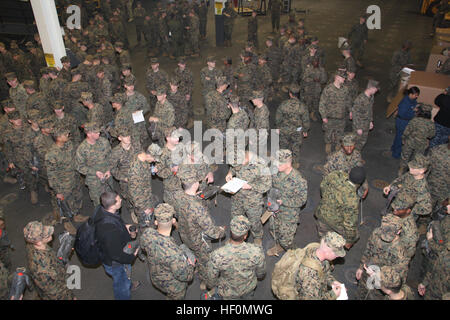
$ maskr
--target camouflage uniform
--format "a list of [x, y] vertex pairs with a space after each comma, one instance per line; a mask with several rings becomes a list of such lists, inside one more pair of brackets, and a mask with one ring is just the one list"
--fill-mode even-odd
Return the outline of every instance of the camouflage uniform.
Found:
[[78, 146], [81, 142], [81, 134], [79, 128], [78, 130], [77, 122], [74, 117], [69, 114], [65, 113], [64, 112], [64, 117], [61, 119], [55, 116], [51, 117], [54, 124], [54, 127], [62, 127], [67, 129], [71, 132], [69, 137], [71, 140], [74, 146]]
[[[403, 245], [400, 240], [394, 240], [397, 233], [401, 228], [401, 222], [400, 218], [392, 215], [387, 215], [382, 218], [381, 226], [375, 229], [372, 233], [369, 238], [361, 259], [359, 268], [364, 270], [363, 265], [376, 265], [380, 267], [391, 266], [404, 282], [407, 276], [409, 259], [406, 255]], [[358, 284], [358, 292], [360, 300], [365, 300], [369, 293], [369, 299], [379, 300], [383, 299], [383, 295], [377, 289], [369, 292], [366, 286], [367, 277], [367, 273], [364, 272]]]
[[215, 225], [205, 205], [203, 204], [201, 199], [196, 196], [187, 195], [184, 191], [179, 191], [175, 196], [175, 208], [178, 214], [178, 230], [181, 239], [186, 246], [193, 251], [198, 261], [197, 267], [199, 279], [203, 282], [208, 282], [207, 265], [210, 258], [210, 253], [212, 249], [210, 244], [206, 237], [217, 239], [222, 238], [225, 233], [224, 229]]
[[20, 112], [21, 117], [25, 119], [27, 115], [26, 112], [26, 102], [28, 98], [28, 94], [24, 88], [21, 84], [18, 84], [16, 88], [12, 88], [12, 86], [9, 90], [9, 96], [13, 103], [16, 107], [16, 110]]
[[[269, 122], [270, 112], [266, 104], [264, 104], [260, 107], [255, 107], [253, 112], [254, 114], [254, 127], [257, 133], [258, 137], [259, 148], [263, 151], [266, 145], [267, 145], [268, 137], [270, 130], [270, 126]], [[259, 130], [266, 130], [261, 133], [260, 134]], [[250, 126], [252, 125], [251, 123]]]
[[137, 38], [137, 42], [140, 43], [141, 41], [141, 33], [145, 32], [144, 31], [144, 19], [146, 15], [146, 11], [145, 8], [141, 7], [138, 7], [134, 8], [134, 16], [136, 31]]
[[407, 65], [412, 63], [411, 55], [409, 51], [399, 50], [395, 52], [394, 53], [391, 62], [391, 67], [389, 75], [389, 86], [388, 91], [392, 91], [397, 87], [400, 77], [400, 70]]
[[235, 77], [237, 80], [237, 89], [241, 104], [245, 104], [250, 106], [249, 100], [252, 98], [252, 91], [256, 89], [255, 83], [256, 71], [257, 67], [252, 63], [243, 63], [235, 69]]
[[283, 54], [281, 49], [276, 46], [275, 46], [273, 38], [269, 38], [273, 43], [274, 44], [270, 47], [266, 48], [265, 52], [263, 53], [267, 56], [268, 62], [267, 60], [267, 65], [269, 68], [271, 72], [272, 78], [274, 82], [278, 81], [280, 72], [280, 70], [283, 58], [282, 55]]
[[166, 19], [167, 18], [160, 17], [159, 20], [158, 30], [159, 30], [160, 47], [162, 50], [163, 54], [167, 55], [169, 51], [168, 36], [169, 33], [167, 24]]
[[260, 218], [261, 218], [264, 201], [263, 194], [269, 190], [272, 184], [272, 177], [267, 171], [269, 170], [262, 159], [256, 158], [246, 164], [242, 164], [230, 167], [230, 171], [232, 175], [247, 182], [252, 188], [249, 190], [242, 189], [232, 196], [232, 201], [231, 216], [245, 215], [249, 219], [251, 226], [251, 233], [254, 239], [262, 239], [263, 233], [262, 224]]
[[[272, 177], [272, 187], [280, 190], [282, 202], [280, 206], [279, 211], [274, 214], [273, 224], [271, 224], [271, 228], [275, 236], [275, 240], [283, 249], [287, 250], [292, 248], [294, 244], [294, 239], [299, 221], [300, 208], [306, 203], [307, 197], [307, 181], [303, 177], [300, 172], [293, 168], [292, 171], [288, 174], [281, 172], [278, 173]], [[280, 163], [284, 160], [280, 158]]]
[[[216, 90], [212, 90], [206, 95], [205, 99], [206, 103], [205, 107], [206, 111], [206, 120], [208, 129], [213, 128], [217, 129], [222, 132], [224, 132], [226, 128], [228, 118], [230, 117], [231, 113], [230, 109], [227, 106], [227, 101], [223, 94]], [[226, 83], [223, 78], [221, 83]]]
[[[185, 254], [172, 237], [160, 234], [157, 230], [150, 228], [146, 228], [140, 239], [142, 247], [146, 250], [148, 257], [148, 262], [150, 270], [150, 276], [153, 284], [160, 290], [167, 294], [167, 299], [180, 300], [184, 298], [188, 283], [192, 280], [194, 273], [194, 266], [188, 262]], [[174, 210], [169, 204], [164, 204], [158, 206], [155, 210], [155, 215], [157, 223], [168, 223], [172, 219]]]
[[111, 154], [111, 147], [107, 139], [100, 137], [99, 138], [94, 145], [89, 144], [86, 139], [79, 145], [76, 151], [76, 168], [79, 173], [86, 176], [85, 183], [89, 190], [90, 197], [93, 202], [95, 207], [100, 204], [100, 195], [109, 189], [107, 185], [107, 181], [103, 182], [96, 176], [96, 172], [99, 171], [103, 173], [107, 172], [110, 168], [109, 162]]
[[447, 145], [443, 144], [435, 147], [431, 149], [430, 156], [430, 172], [427, 178], [428, 183], [433, 203], [439, 202], [440, 203], [448, 197], [448, 190], [450, 190], [450, 173], [448, 169], [450, 166], [450, 151]]
[[[46, 300], [74, 300], [74, 295], [67, 287], [66, 279], [67, 275], [66, 271], [62, 263], [57, 259], [55, 251], [50, 246], [46, 245], [45, 249], [37, 249], [31, 244], [27, 244], [26, 249], [27, 253], [28, 271], [33, 281], [35, 287], [41, 299]], [[24, 230], [25, 239], [29, 242], [34, 242], [43, 240], [53, 233], [54, 227], [44, 226], [40, 222], [34, 221], [29, 223], [28, 223]]]
[[348, 89], [342, 85], [338, 88], [332, 83], [331, 83], [325, 87], [321, 95], [319, 105], [319, 112], [322, 118], [328, 119], [328, 123], [323, 123], [324, 139], [326, 144], [338, 144], [344, 133], [346, 116], [348, 115], [351, 103]]
[[157, 98], [152, 93], [152, 91], [156, 91], [157, 88], [161, 86], [168, 87], [169, 77], [167, 73], [163, 70], [159, 69], [159, 71], [155, 73], [151, 67], [147, 70], [146, 77], [146, 88], [149, 93], [150, 106], [153, 108], [157, 102]]
[[159, 119], [156, 126], [157, 137], [159, 145], [162, 146], [164, 143], [164, 138], [165, 140], [164, 134], [164, 130], [174, 125], [175, 121], [175, 110], [172, 104], [166, 99], [163, 104], [158, 101], [155, 106], [153, 116]]
[[280, 148], [284, 149], [288, 148], [292, 150], [293, 156], [293, 162], [298, 163], [300, 162], [300, 151], [303, 141], [303, 134], [308, 133], [310, 126], [310, 122], [308, 110], [305, 104], [296, 97], [293, 97], [284, 101], [277, 109], [275, 122], [276, 126], [280, 131]]
[[232, 35], [233, 31], [234, 23], [235, 20], [238, 15], [234, 10], [231, 5], [227, 2], [226, 7], [222, 12], [224, 16], [224, 40], [231, 46]]
[[215, 84], [216, 78], [220, 76], [222, 76], [222, 71], [216, 67], [210, 71], [208, 67], [204, 67], [200, 72], [200, 76], [202, 87], [202, 96], [204, 97], [211, 91], [216, 89]]
[[39, 92], [35, 92], [31, 94], [30, 94], [27, 99], [25, 105], [25, 110], [27, 114], [31, 110], [38, 110], [41, 114], [43, 116], [47, 116], [50, 114], [51, 110], [52, 109], [48, 107], [48, 104], [44, 96]]
[[10, 273], [1, 260], [0, 262], [0, 300], [7, 300], [9, 295], [9, 289], [11, 281]]
[[174, 126], [178, 128], [180, 127], [185, 128], [188, 120], [188, 116], [187, 103], [185, 95], [178, 89], [175, 93], [171, 90], [169, 90], [167, 94], [167, 100], [171, 103], [174, 108], [175, 117]]
[[357, 61], [361, 61], [362, 57], [364, 53], [365, 45], [365, 41], [369, 40], [368, 39], [368, 30], [366, 22], [365, 21], [362, 25], [361, 23], [354, 24], [348, 35], [348, 38], [350, 42], [355, 58]]
[[410, 160], [414, 159], [415, 155], [418, 154], [424, 155], [426, 150], [429, 145], [429, 140], [435, 136], [435, 127], [433, 122], [429, 119], [421, 117], [416, 117], [411, 120], [408, 123], [402, 137], [402, 144], [403, 142], [401, 157], [402, 157], [400, 166], [407, 169], [407, 165]]
[[326, 231], [334, 231], [343, 236], [348, 243], [355, 243], [359, 238], [359, 233], [357, 228], [358, 216], [358, 210], [359, 198], [356, 193], [358, 185], [352, 183], [349, 179], [349, 173], [344, 171], [334, 171], [325, 176], [320, 185], [322, 198], [315, 212], [315, 216], [317, 220], [319, 236], [323, 236]]
[[[232, 299], [240, 299], [251, 298], [257, 284], [257, 278], [262, 278], [265, 274], [265, 257], [261, 247], [244, 242], [238, 244], [229, 242], [224, 246], [213, 251], [210, 256], [210, 260], [208, 264], [208, 277], [213, 285], [218, 287], [217, 293], [225, 300]], [[250, 226], [248, 219], [242, 216], [236, 216], [230, 223], [231, 232], [238, 237], [247, 234]]]
[[58, 100], [62, 100], [65, 98], [64, 95], [64, 90], [68, 83], [68, 82], [60, 77], [56, 77], [58, 78], [54, 79], [50, 82], [49, 89], [49, 96], [47, 96], [47, 100], [49, 104], [53, 101]]
[[82, 196], [83, 196], [81, 180], [76, 168], [74, 161], [76, 153], [76, 149], [74, 147], [72, 142], [68, 140], [61, 148], [54, 143], [45, 156], [45, 165], [47, 169], [48, 183], [55, 194], [62, 194], [73, 212], [79, 213], [82, 207]]
[[165, 146], [162, 150], [162, 153], [160, 158], [160, 162], [158, 166], [158, 170], [157, 175], [163, 179], [164, 197], [164, 202], [165, 202], [175, 207], [175, 193], [182, 190], [180, 178], [170, 170], [178, 164], [174, 164], [172, 157], [172, 151]]
[[432, 267], [426, 274], [424, 279], [421, 283], [426, 286], [426, 291], [424, 297], [425, 300], [442, 300], [444, 294], [450, 292], [450, 255], [449, 242], [446, 243], [446, 248], [439, 252], [437, 259], [433, 263]]
[[200, 23], [199, 18], [194, 14], [191, 18], [190, 16], [189, 22], [188, 37], [189, 49], [192, 54], [199, 54], [200, 48], [199, 50]]
[[302, 95], [301, 95], [305, 103], [308, 107], [309, 113], [313, 112], [317, 114], [319, 107], [319, 102], [322, 90], [322, 85], [326, 84], [327, 80], [327, 74], [324, 68], [320, 66], [316, 68], [311, 65], [308, 65], [303, 72], [302, 77]]
[[[365, 145], [367, 141], [368, 134], [370, 127], [370, 123], [373, 122], [373, 108], [374, 98], [373, 96], [369, 97], [363, 92], [354, 100], [352, 110], [352, 119], [353, 131], [356, 137], [357, 137], [357, 141], [355, 146], [357, 150], [362, 150]], [[357, 130], [362, 130], [362, 135], [357, 134]]]
[[90, 86], [87, 82], [81, 81], [72, 82], [68, 83], [64, 91], [64, 100], [63, 98], [65, 108], [67, 108], [66, 112], [70, 113], [76, 120], [76, 123], [79, 128], [82, 124], [86, 122], [86, 117], [87, 111], [85, 107], [81, 104], [79, 100], [82, 92], [87, 92]]
[[301, 57], [301, 49], [300, 45], [296, 42], [292, 43], [286, 42], [286, 43], [283, 49], [282, 77], [283, 84], [297, 83], [302, 72], [301, 67], [301, 61], [299, 57]]
[[131, 113], [142, 110], [143, 115], [145, 116], [150, 112], [151, 108], [145, 96], [135, 90], [133, 95], [125, 94], [125, 102], [122, 102], [122, 109], [116, 112], [114, 122], [115, 126], [129, 126], [132, 130], [132, 136], [136, 142], [140, 142], [141, 146], [145, 146], [149, 142], [149, 138], [145, 122], [134, 123]]
[[[299, 266], [298, 271], [295, 276], [295, 288], [298, 293], [298, 300], [334, 300], [337, 298], [333, 290], [328, 289], [336, 279], [331, 274], [333, 267], [328, 260], [319, 261], [316, 252], [320, 245], [319, 243], [312, 243], [304, 248], [305, 252], [305, 256]], [[341, 236], [333, 232], [329, 232], [325, 236], [324, 240], [327, 246], [331, 248], [335, 254], [339, 257], [345, 256], [345, 252], [343, 248], [345, 241]]]

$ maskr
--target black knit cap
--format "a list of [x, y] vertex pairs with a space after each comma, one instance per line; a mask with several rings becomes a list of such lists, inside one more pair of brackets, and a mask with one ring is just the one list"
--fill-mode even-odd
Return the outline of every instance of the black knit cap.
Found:
[[358, 166], [351, 169], [349, 176], [350, 181], [356, 184], [362, 184], [364, 181], [366, 177], [366, 173], [364, 167], [360, 167]]

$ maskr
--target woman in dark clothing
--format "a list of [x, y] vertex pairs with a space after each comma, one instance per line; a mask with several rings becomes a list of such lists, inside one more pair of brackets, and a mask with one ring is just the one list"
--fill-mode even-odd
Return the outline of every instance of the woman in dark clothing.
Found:
[[405, 129], [409, 122], [415, 115], [415, 108], [417, 104], [417, 99], [420, 94], [419, 88], [414, 86], [409, 89], [405, 91], [405, 96], [399, 104], [398, 107], [398, 111], [396, 119], [396, 135], [393, 144], [391, 148], [392, 156], [397, 159], [401, 158], [402, 140], [402, 136]]

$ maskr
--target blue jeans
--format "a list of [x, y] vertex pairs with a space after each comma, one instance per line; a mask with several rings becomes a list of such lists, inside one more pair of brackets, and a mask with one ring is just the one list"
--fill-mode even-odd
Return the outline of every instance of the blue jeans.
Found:
[[450, 134], [450, 128], [441, 125], [435, 122], [435, 132], [436, 132], [435, 136], [430, 142], [429, 147], [431, 148], [435, 146], [448, 143], [448, 137]]
[[112, 266], [110, 266], [103, 264], [106, 273], [113, 278], [113, 286], [114, 296], [115, 300], [130, 300], [131, 296], [131, 264], [124, 264], [124, 265], [113, 262]]
[[392, 147], [391, 145], [392, 156], [397, 159], [400, 159], [401, 155], [402, 145], [402, 136], [409, 122], [409, 120], [404, 120], [397, 117], [395, 122], [396, 126], [396, 134], [394, 140]]

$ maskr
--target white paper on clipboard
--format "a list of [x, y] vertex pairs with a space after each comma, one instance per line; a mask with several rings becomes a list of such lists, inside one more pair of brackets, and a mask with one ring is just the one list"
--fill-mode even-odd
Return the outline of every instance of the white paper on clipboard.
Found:
[[221, 187], [221, 189], [228, 193], [229, 193], [233, 194], [239, 191], [243, 186], [243, 185], [247, 183], [247, 182], [238, 178], [234, 178]]
[[143, 110], [139, 110], [137, 111], [132, 113], [132, 116], [134, 123], [135, 124], [145, 121], [143, 113]]

